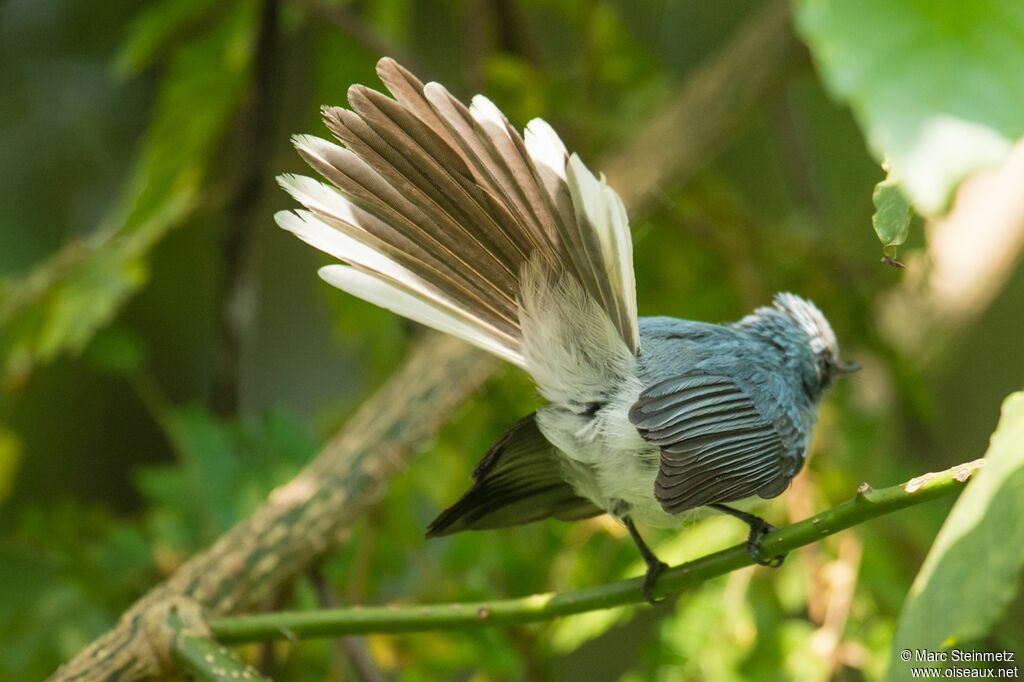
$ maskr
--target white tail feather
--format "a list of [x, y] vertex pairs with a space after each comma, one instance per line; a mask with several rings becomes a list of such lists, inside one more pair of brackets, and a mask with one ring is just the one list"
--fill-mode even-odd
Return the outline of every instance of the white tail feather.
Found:
[[575, 153], [568, 158], [567, 179], [577, 211], [583, 211], [597, 232], [608, 278], [612, 281], [612, 289], [617, 296], [621, 296], [629, 317], [632, 322], [632, 348], [639, 348], [635, 276], [633, 266], [631, 235], [626, 210], [620, 198], [607, 184], [603, 174], [599, 181]]
[[483, 95], [477, 94], [472, 98], [469, 110], [475, 120], [482, 125], [487, 124], [494, 126], [501, 130], [505, 130], [504, 121], [504, 116], [493, 102]]
[[455, 336], [520, 367], [524, 367], [524, 361], [520, 354], [503, 343], [494, 335], [487, 334], [485, 325], [428, 303], [405, 290], [373, 275], [350, 266], [330, 265], [319, 269], [318, 274], [328, 283], [357, 297], [419, 323], [445, 333]]
[[306, 176], [288, 174], [278, 175], [278, 184], [294, 198], [311, 210], [323, 213], [337, 220], [342, 221], [360, 230], [349, 201], [330, 185]]
[[295, 212], [282, 211], [275, 215], [275, 219], [280, 226], [294, 234], [307, 243], [324, 252], [355, 265], [375, 272], [415, 289], [425, 289], [425, 284], [414, 274], [355, 238], [329, 225], [312, 213], [301, 209]]
[[530, 121], [526, 127], [524, 139], [526, 147], [534, 163], [551, 169], [564, 180], [566, 176], [566, 161], [569, 153], [560, 138], [551, 126], [544, 119], [536, 118]]
[[355, 267], [337, 266], [342, 271], [332, 271], [328, 265], [320, 271], [321, 277], [331, 284], [361, 298], [443, 332], [452, 334], [518, 365], [523, 365], [516, 341], [466, 312], [448, 298], [411, 272], [356, 239], [337, 230], [307, 211], [280, 211], [274, 217], [280, 226], [316, 248], [351, 263]]

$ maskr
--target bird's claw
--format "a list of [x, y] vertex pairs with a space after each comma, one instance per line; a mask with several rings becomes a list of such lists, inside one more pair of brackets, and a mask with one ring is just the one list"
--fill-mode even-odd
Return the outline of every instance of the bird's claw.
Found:
[[670, 567], [659, 560], [647, 563], [647, 569], [642, 586], [642, 592], [647, 602], [653, 606], [665, 600], [665, 597], [656, 600], [653, 595], [653, 588], [660, 574]]
[[750, 523], [750, 531], [746, 545], [747, 552], [758, 565], [775, 568], [780, 567], [789, 553], [777, 555], [767, 560], [761, 558], [760, 546], [761, 540], [766, 535], [779, 529], [777, 527], [761, 519], [755, 517], [760, 523]]

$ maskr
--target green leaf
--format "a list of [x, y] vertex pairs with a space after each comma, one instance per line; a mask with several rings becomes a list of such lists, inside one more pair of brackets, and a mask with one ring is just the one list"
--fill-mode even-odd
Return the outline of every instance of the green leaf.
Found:
[[218, 418], [197, 405], [192, 404], [162, 413], [161, 418], [177, 457], [177, 465], [153, 465], [139, 471], [135, 481], [142, 494], [161, 515], [150, 520], [158, 527], [161, 542], [176, 549], [195, 550], [200, 545], [189, 547], [190, 542], [211, 540], [256, 508], [273, 487], [291, 479], [316, 451], [318, 445], [291, 416], [281, 412], [272, 412], [257, 419], [249, 418], [241, 420]]
[[147, 281], [146, 254], [171, 229], [181, 224], [199, 204], [208, 166], [229, 123], [242, 98], [249, 70], [254, 19], [253, 2], [239, 2], [209, 31], [175, 48], [170, 56], [150, 126], [116, 208], [85, 242], [72, 242], [21, 280], [3, 283], [0, 290], [0, 368], [5, 384], [15, 386], [24, 380], [36, 363], [49, 361], [61, 352], [79, 352], [99, 328], [111, 321], [125, 300]]
[[162, 0], [148, 4], [133, 20], [128, 32], [128, 37], [114, 61], [114, 71], [124, 77], [133, 75], [158, 58], [160, 53], [178, 34], [187, 30], [208, 12], [214, 0]]
[[958, 183], [974, 172], [1003, 160], [1014, 141], [1024, 134], [1024, 3], [1017, 0], [936, 0], [927, 3], [908, 0], [869, 0], [846, 2], [839, 0], [798, 0], [794, 8], [798, 28], [807, 42], [826, 83], [834, 95], [850, 105], [878, 160], [887, 159], [914, 207], [922, 214], [933, 216], [944, 212]]
[[230, 527], [237, 519], [235, 511], [231, 484], [243, 474], [238, 457], [233, 423], [216, 419], [199, 406], [192, 405], [176, 410], [167, 416], [168, 423], [183, 472], [190, 486], [189, 498], [207, 535], [213, 537]]
[[894, 259], [896, 254], [896, 248], [905, 242], [912, 216], [912, 209], [903, 194], [896, 179], [890, 174], [886, 179], [876, 185], [872, 198], [876, 210], [872, 218], [872, 223], [878, 237], [883, 245], [887, 258]]
[[889, 679], [905, 679], [908, 665], [899, 656], [905, 650], [925, 649], [935, 651], [979, 639], [988, 634], [1018, 591], [1024, 560], [1024, 526], [1019, 522], [1024, 516], [1024, 391], [1009, 396], [1003, 404], [1001, 420], [991, 440], [984, 467], [961, 495], [939, 533], [906, 599], [894, 636]]
[[137, 370], [142, 364], [145, 358], [145, 349], [141, 338], [132, 330], [122, 326], [114, 325], [101, 330], [95, 335], [85, 351], [84, 358], [94, 369], [113, 374], [127, 375]]

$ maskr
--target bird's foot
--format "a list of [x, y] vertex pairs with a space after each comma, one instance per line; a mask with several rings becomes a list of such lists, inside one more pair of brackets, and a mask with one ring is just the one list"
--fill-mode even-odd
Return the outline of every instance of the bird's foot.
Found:
[[656, 559], [652, 562], [648, 560], [647, 569], [642, 586], [642, 592], [646, 600], [649, 604], [654, 605], [664, 601], [665, 597], [657, 600], [653, 595], [653, 589], [658, 578], [669, 566], [665, 563]]
[[782, 565], [788, 553], [784, 553], [775, 556], [767, 560], [761, 558], [760, 546], [761, 540], [766, 535], [779, 529], [777, 527], [765, 521], [759, 517], [753, 517], [760, 523], [751, 523], [746, 545], [747, 552], [758, 565], [776, 568]]
[[710, 504], [711, 507], [740, 519], [747, 523], [750, 529], [746, 544], [747, 552], [758, 565], [776, 568], [782, 565], [788, 553], [782, 553], [767, 560], [761, 559], [760, 543], [764, 536], [779, 529], [760, 517], [720, 504]]
[[659, 603], [665, 599], [654, 599], [653, 590], [658, 577], [670, 566], [659, 560], [645, 543], [629, 517], [625, 515], [622, 519], [636, 544], [647, 566], [647, 569], [642, 586], [642, 592], [647, 602], [654, 605]]

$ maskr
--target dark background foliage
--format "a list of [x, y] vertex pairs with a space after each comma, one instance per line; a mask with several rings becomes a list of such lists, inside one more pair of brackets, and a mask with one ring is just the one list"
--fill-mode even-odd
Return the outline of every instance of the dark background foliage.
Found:
[[[425, 79], [441, 80], [462, 98], [485, 91], [518, 127], [542, 115], [595, 171], [621, 151], [761, 4], [744, 0], [717, 2], [398, 0], [351, 3], [163, 0], [145, 3], [8, 0], [0, 6], [0, 251], [3, 394], [0, 405], [0, 679], [40, 679], [108, 627], [132, 600], [253, 509], [274, 486], [288, 480], [388, 374], [422, 330], [320, 283], [314, 268], [329, 261], [274, 226], [272, 212], [292, 206], [273, 176], [304, 170], [287, 139], [295, 132], [327, 133], [318, 120], [319, 104], [343, 104], [350, 83], [378, 84], [372, 66], [382, 54], [394, 55]], [[808, 54], [800, 46], [791, 66], [684, 182], [667, 184], [632, 217], [640, 313], [732, 321], [786, 289], [812, 298], [829, 315], [847, 355], [866, 369], [834, 389], [825, 404], [808, 466], [786, 494], [766, 504], [762, 513], [779, 525], [849, 498], [863, 480], [882, 486], [983, 455], [1004, 395], [1021, 386], [1024, 274], [1017, 266], [967, 313], [939, 321], [897, 313], [899, 329], [928, 333], [916, 347], [892, 332], [894, 300], [927, 274], [927, 242], [915, 221], [904, 270], [885, 266], [871, 224], [873, 186], [885, 177], [850, 112], [827, 94]], [[856, 528], [795, 553], [779, 571], [746, 568], [664, 606], [595, 613], [534, 627], [366, 638], [353, 645], [363, 656], [338, 657], [330, 642], [275, 646], [275, 673], [284, 679], [516, 679], [586, 680], [876, 679], [885, 673], [899, 607], [951, 503], [937, 502]], [[481, 599], [587, 586], [642, 572], [625, 531], [606, 518], [570, 525], [552, 521], [504, 531], [424, 541], [425, 524], [462, 493], [475, 461], [508, 426], [539, 403], [527, 378], [504, 367], [450, 421], [320, 570], [343, 604]], [[738, 543], [744, 526], [718, 516], [676, 532], [648, 532], [660, 556], [674, 563]], [[1009, 608], [989, 645], [1012, 649], [1022, 641], [1020, 601]], [[272, 606], [316, 607], [314, 583], [302, 576]]]

